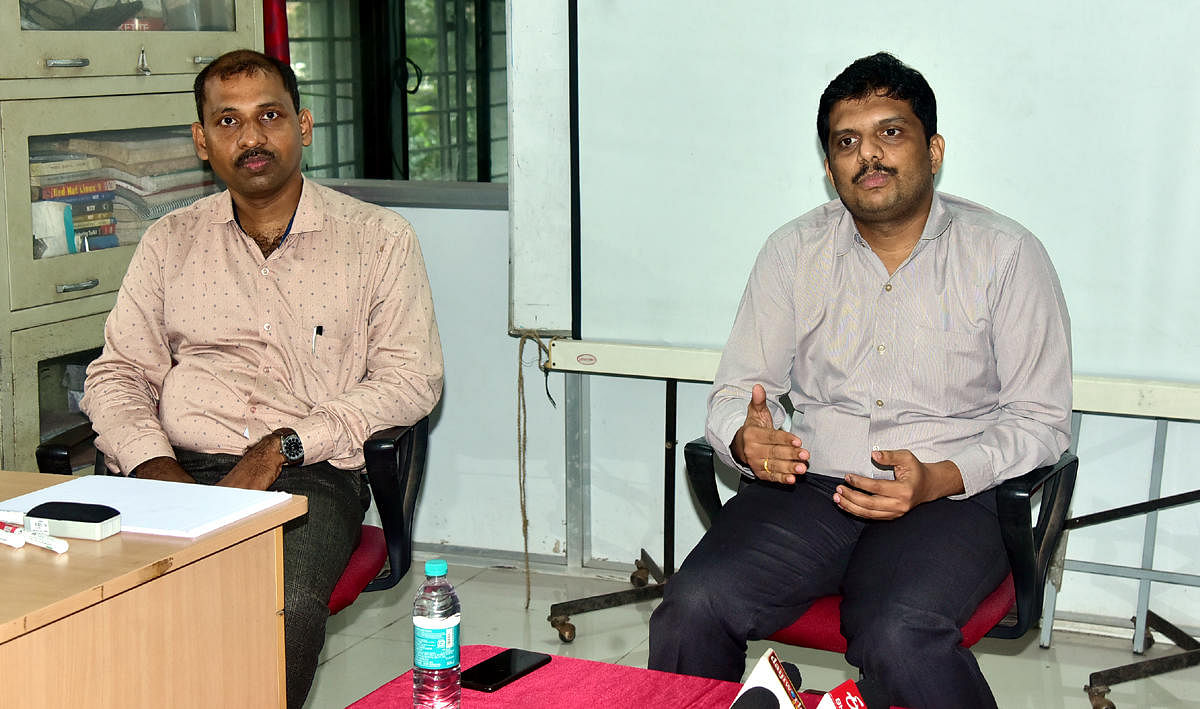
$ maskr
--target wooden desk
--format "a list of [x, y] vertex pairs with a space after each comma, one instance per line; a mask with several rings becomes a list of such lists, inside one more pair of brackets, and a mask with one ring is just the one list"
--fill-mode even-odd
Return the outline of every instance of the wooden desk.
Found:
[[[306, 498], [295, 496], [287, 502], [194, 540], [126, 533], [97, 542], [71, 539], [69, 552], [60, 555], [29, 545], [17, 550], [0, 545], [0, 690], [4, 706], [49, 708], [282, 707], [285, 699], [282, 545], [282, 524], [307, 512]], [[70, 478], [32, 473], [0, 472], [0, 501], [65, 481]]]

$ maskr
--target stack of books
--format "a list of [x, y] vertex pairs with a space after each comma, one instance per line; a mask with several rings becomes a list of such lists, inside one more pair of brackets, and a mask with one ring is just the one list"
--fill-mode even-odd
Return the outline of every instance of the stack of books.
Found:
[[212, 171], [196, 156], [190, 131], [185, 127], [165, 127], [30, 138], [30, 172], [31, 198], [34, 203], [35, 259], [136, 243], [153, 220], [219, 189]]

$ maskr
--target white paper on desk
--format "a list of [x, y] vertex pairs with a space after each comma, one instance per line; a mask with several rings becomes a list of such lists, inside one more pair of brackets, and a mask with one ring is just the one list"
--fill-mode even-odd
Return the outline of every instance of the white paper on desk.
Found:
[[42, 502], [61, 501], [101, 504], [113, 507], [121, 514], [121, 531], [180, 537], [196, 537], [230, 524], [243, 518], [287, 501], [292, 496], [286, 492], [264, 491], [103, 475], [88, 475], [1, 502], [0, 508], [25, 512]]

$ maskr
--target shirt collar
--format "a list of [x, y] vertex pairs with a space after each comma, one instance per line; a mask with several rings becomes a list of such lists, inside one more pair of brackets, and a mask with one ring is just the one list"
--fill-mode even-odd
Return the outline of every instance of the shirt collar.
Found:
[[[316, 231], [320, 229], [323, 223], [322, 212], [322, 202], [317, 190], [313, 189], [307, 178], [302, 176], [303, 183], [301, 195], [289, 234]], [[226, 189], [214, 207], [213, 216], [213, 221], [219, 223], [230, 223], [235, 221], [231, 191]]]
[[950, 228], [952, 217], [939, 193], [935, 191], [933, 196], [930, 213], [922, 234], [922, 240], [932, 240], [941, 236]]
[[[921, 240], [930, 240], [939, 238], [950, 228], [952, 217], [941, 197], [939, 192], [935, 191], [932, 200], [930, 212], [923, 230]], [[841, 209], [841, 216], [835, 228], [836, 254], [840, 256], [848, 252], [859, 240], [857, 228], [849, 211], [842, 204]]]

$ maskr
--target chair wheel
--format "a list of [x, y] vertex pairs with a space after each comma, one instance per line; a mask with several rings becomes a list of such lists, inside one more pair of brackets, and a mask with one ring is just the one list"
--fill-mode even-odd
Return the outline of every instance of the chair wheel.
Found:
[[1093, 709], [1115, 709], [1115, 704], [1106, 697], [1110, 690], [1108, 686], [1099, 686], [1093, 687], [1088, 685], [1083, 688], [1088, 695], [1089, 701]]
[[550, 623], [557, 631], [561, 642], [570, 643], [576, 638], [576, 628], [569, 620], [569, 616], [553, 616], [548, 619]]
[[643, 587], [648, 584], [649, 576], [649, 570], [639, 563], [637, 570], [631, 573], [630, 578], [631, 584], [636, 587]]

